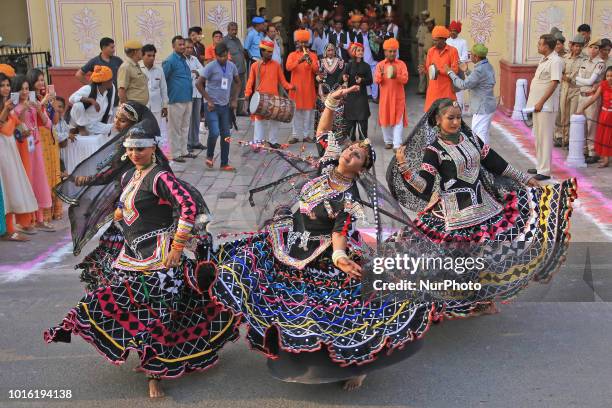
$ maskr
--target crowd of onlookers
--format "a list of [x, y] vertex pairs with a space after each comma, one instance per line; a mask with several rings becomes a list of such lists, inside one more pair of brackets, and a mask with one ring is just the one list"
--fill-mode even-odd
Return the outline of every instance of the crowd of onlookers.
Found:
[[[324, 97], [338, 87], [359, 85], [360, 90], [345, 99], [341, 115], [351, 140], [367, 136], [370, 102], [379, 103], [378, 118], [386, 149], [398, 149], [407, 123], [405, 86], [408, 81], [408, 67], [400, 58], [400, 31], [393, 8], [369, 5], [364, 9], [345, 13], [340, 6], [333, 12], [313, 10], [298, 14], [296, 21], [285, 26], [282, 16], [267, 18], [264, 7], [252, 18], [244, 39], [238, 37], [238, 23], [229, 22], [226, 34], [215, 30], [209, 40], [202, 37], [202, 27], [190, 27], [186, 38], [178, 35], [171, 39], [173, 52], [159, 63], [156, 46], [133, 40], [124, 41], [124, 59], [118, 58], [112, 38], [100, 39], [101, 52], [76, 71], [76, 77], [83, 86], [67, 98], [59, 97], [43, 72], [33, 68], [24, 75], [16, 75], [13, 67], [0, 64], [0, 177], [5, 218], [0, 225], [3, 240], [26, 241], [34, 233], [55, 231], [53, 221], [63, 218], [62, 205], [52, 189], [82, 161], [117, 132], [121, 104], [128, 102], [147, 106], [159, 123], [168, 156], [176, 164], [196, 157], [196, 150], [205, 150], [205, 166], [215, 168], [215, 145], [220, 141], [220, 171], [235, 171], [229, 160], [229, 135], [236, 116], [250, 115], [254, 126], [254, 142], [280, 148], [275, 119], [249, 111], [249, 101], [257, 92], [294, 100], [293, 133], [288, 143], [314, 142], [314, 124], [323, 108]], [[611, 40], [591, 38], [590, 26], [583, 24], [569, 41], [557, 28], [539, 38], [538, 51], [543, 55], [531, 84], [527, 105], [532, 110], [538, 163], [532, 171], [540, 181], [550, 178], [552, 146], [567, 147], [571, 114], [586, 115], [587, 164], [600, 161], [600, 167], [607, 167], [612, 150], [610, 91], [612, 79]], [[472, 114], [472, 130], [488, 144], [492, 117], [497, 108], [494, 70], [487, 58], [488, 50], [484, 44], [469, 45], [460, 36], [462, 23], [454, 20], [447, 26], [438, 25], [426, 10], [419, 17], [412, 59], [416, 58], [419, 81], [417, 93], [425, 95], [425, 112], [437, 98], [453, 98]]]

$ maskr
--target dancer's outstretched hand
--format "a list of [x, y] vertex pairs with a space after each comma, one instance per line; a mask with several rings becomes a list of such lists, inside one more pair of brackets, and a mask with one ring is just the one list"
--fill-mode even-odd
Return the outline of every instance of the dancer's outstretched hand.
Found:
[[360, 87], [359, 85], [354, 85], [348, 88], [340, 88], [330, 94], [331, 97], [335, 99], [340, 99], [344, 97], [345, 95], [359, 91]]
[[352, 277], [356, 279], [361, 279], [361, 268], [358, 264], [346, 257], [344, 257], [337, 260], [336, 265], [339, 269], [348, 274]]

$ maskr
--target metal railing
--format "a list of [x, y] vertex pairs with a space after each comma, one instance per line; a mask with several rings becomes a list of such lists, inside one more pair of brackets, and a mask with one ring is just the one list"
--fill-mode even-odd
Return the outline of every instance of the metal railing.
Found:
[[46, 51], [32, 51], [28, 46], [5, 46], [0, 48], [0, 63], [4, 63], [13, 66], [17, 74], [25, 74], [29, 69], [36, 68], [41, 70], [44, 74], [47, 83], [52, 83], [48, 68], [52, 66], [50, 52]]

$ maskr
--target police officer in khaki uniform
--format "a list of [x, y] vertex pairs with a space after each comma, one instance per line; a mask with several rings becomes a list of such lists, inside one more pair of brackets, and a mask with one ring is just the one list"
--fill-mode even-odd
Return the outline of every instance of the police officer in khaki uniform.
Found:
[[118, 69], [117, 80], [118, 96], [121, 103], [132, 101], [147, 105], [149, 100], [148, 82], [148, 78], [140, 68], [139, 63], [142, 59], [142, 44], [136, 40], [129, 40], [124, 43], [124, 48], [127, 58]]
[[[432, 31], [435, 25], [435, 20], [433, 17], [429, 17], [429, 18], [425, 20], [426, 25], [425, 32], [421, 36], [419, 60], [418, 59], [419, 66], [423, 65], [424, 66], [428, 51], [433, 45]], [[427, 73], [422, 73], [424, 74], [419, 74], [419, 79], [418, 90], [417, 94], [425, 94], [427, 89], [428, 79]]]
[[529, 174], [535, 174], [534, 178], [539, 181], [550, 179], [555, 118], [559, 108], [559, 86], [563, 73], [563, 61], [554, 50], [556, 45], [556, 40], [551, 34], [545, 34], [540, 37], [538, 44], [538, 51], [542, 56], [531, 83], [527, 105], [534, 108], [533, 119], [533, 130], [536, 146], [537, 169], [528, 169]]
[[[599, 56], [600, 39], [594, 39], [589, 42], [586, 52], [588, 57], [583, 60], [574, 83], [580, 87], [579, 105], [584, 104], [595, 92], [597, 84], [600, 82], [602, 74], [605, 69], [605, 63]], [[597, 163], [599, 159], [594, 152], [594, 143], [600, 106], [599, 100], [589, 106], [584, 112], [586, 119], [586, 131], [585, 133], [588, 156], [585, 161], [589, 164]]]
[[425, 20], [428, 18], [430, 14], [428, 10], [423, 10], [419, 15], [419, 24], [416, 32], [415, 39], [416, 39], [415, 43], [415, 53], [413, 57], [413, 61], [418, 61], [420, 57], [422, 48], [422, 40], [423, 36], [427, 31]]
[[570, 47], [569, 51], [564, 58], [564, 70], [561, 84], [560, 109], [555, 136], [555, 146], [559, 147], [568, 145], [569, 139], [569, 128], [571, 115], [576, 113], [580, 95], [579, 88], [575, 83], [575, 79], [582, 64], [584, 59], [582, 52], [585, 40], [582, 35], [578, 34], [569, 43]]

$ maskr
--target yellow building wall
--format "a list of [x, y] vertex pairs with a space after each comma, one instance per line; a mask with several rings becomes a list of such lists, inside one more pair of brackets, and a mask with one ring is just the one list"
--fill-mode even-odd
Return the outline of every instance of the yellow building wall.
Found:
[[15, 44], [24, 45], [29, 37], [27, 9], [26, 4], [23, 0], [3, 0], [0, 2], [2, 11], [0, 14], [0, 35], [2, 38], [1, 44]]
[[429, 0], [427, 8], [430, 12], [430, 16], [435, 18], [436, 24], [442, 25], [446, 25], [446, 9], [445, 5], [447, 0]]
[[239, 24], [239, 33], [244, 30], [244, 2], [237, 0], [56, 0], [27, 0], [34, 49], [50, 50], [55, 66], [80, 66], [99, 53], [99, 41], [101, 37], [110, 37], [115, 40], [117, 47], [117, 55], [123, 57], [123, 43], [129, 39], [139, 39], [143, 44], [152, 43], [158, 50], [158, 61], [172, 53], [171, 38], [178, 34], [186, 35], [190, 25], [201, 25], [204, 29], [203, 37], [205, 44], [210, 44], [212, 31], [219, 29], [225, 33], [229, 22], [236, 20]]
[[[502, 58], [510, 62], [521, 64], [537, 64], [540, 58], [536, 48], [539, 36], [550, 31], [553, 26], [561, 29], [568, 42], [573, 37], [579, 25], [583, 23], [591, 24], [593, 37], [605, 37], [612, 38], [612, 0], [454, 0], [451, 4], [451, 18], [460, 20], [463, 24], [461, 36], [467, 41], [469, 49], [477, 42], [483, 42], [489, 49], [489, 59], [499, 79], [499, 62]], [[499, 92], [499, 81], [495, 93]]]
[[35, 51], [51, 51], [51, 46], [49, 24], [48, 2], [44, 0], [27, 0], [26, 4], [27, 8], [29, 23], [29, 30], [31, 38], [32, 50]]
[[497, 81], [495, 93], [499, 95], [499, 61], [503, 58], [508, 59], [513, 57], [509, 53], [510, 44], [509, 46], [507, 31], [512, 24], [508, 22], [512, 14], [513, 2], [508, 0], [491, 0], [487, 1], [479, 0], [470, 0], [462, 1], [456, 0], [451, 3], [451, 20], [458, 20], [462, 22], [462, 33], [459, 35], [467, 41], [469, 50], [476, 43], [483, 43], [488, 47], [489, 51], [488, 58], [495, 70]]

